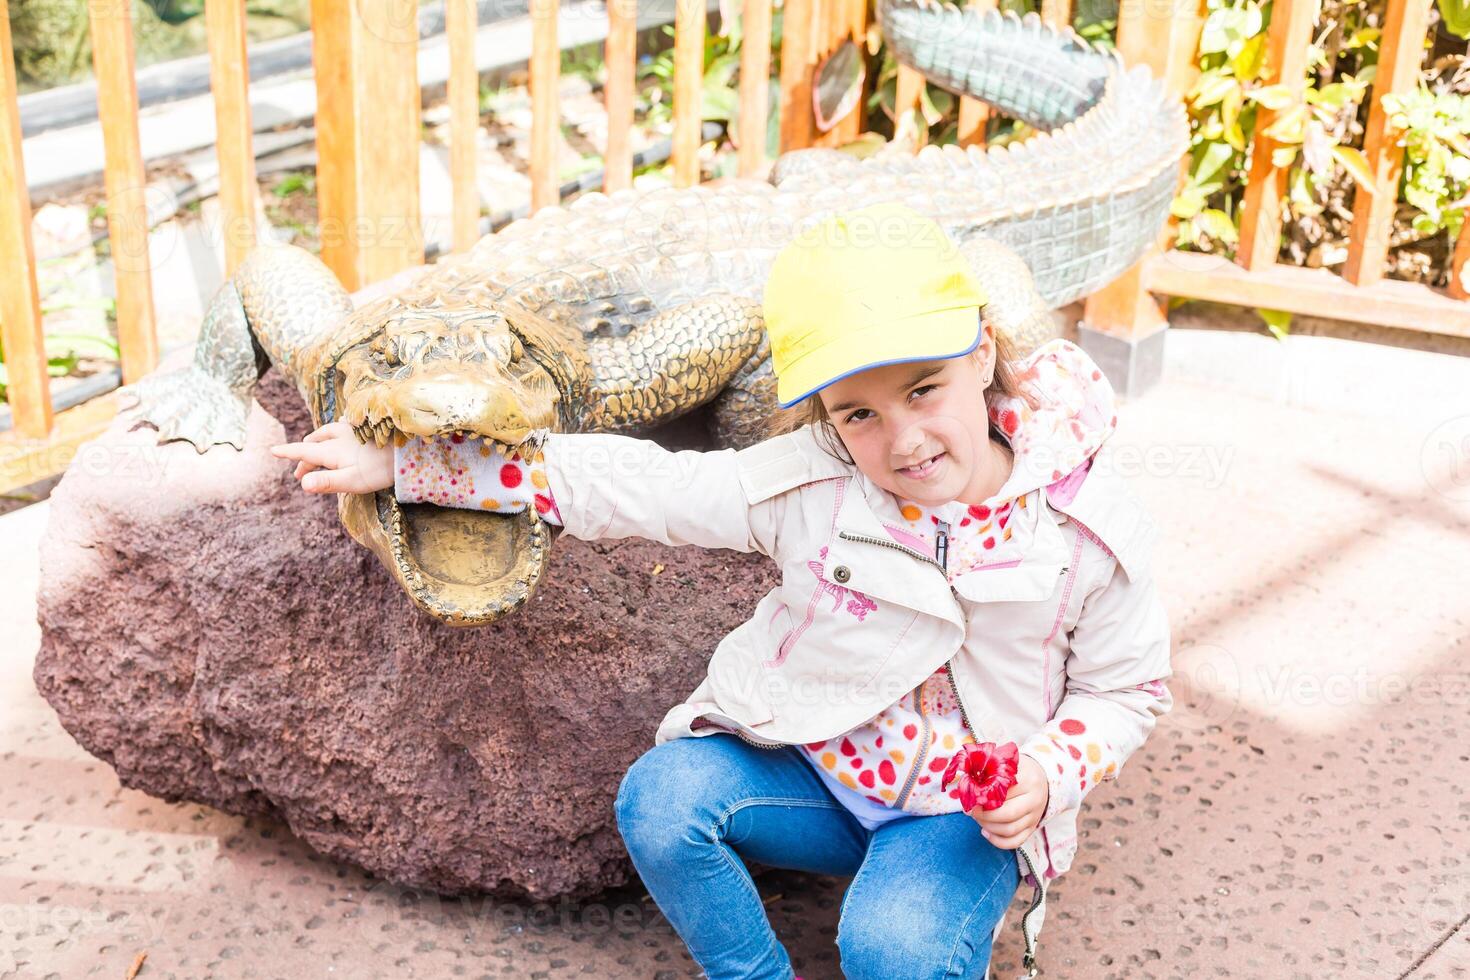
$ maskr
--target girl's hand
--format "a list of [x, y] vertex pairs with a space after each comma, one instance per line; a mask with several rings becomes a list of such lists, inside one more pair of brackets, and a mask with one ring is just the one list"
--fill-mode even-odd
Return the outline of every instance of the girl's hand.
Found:
[[1020, 847], [1040, 822], [1049, 800], [1049, 783], [1045, 772], [1040, 763], [1026, 755], [1022, 755], [1017, 766], [1016, 782], [1008, 792], [1004, 803], [994, 810], [986, 811], [977, 806], [968, 813], [981, 825], [985, 838], [1001, 849], [1014, 849]]
[[298, 460], [293, 475], [307, 492], [364, 493], [394, 487], [394, 450], [392, 445], [381, 447], [360, 442], [347, 422], [337, 421], [325, 425], [306, 435], [301, 442], [277, 444], [269, 447], [276, 457]]

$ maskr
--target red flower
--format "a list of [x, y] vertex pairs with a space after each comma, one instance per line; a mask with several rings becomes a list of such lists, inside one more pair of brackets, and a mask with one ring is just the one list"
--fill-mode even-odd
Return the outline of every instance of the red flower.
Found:
[[978, 804], [985, 810], [994, 810], [1003, 804], [1011, 787], [1016, 785], [1020, 750], [1015, 742], [1008, 742], [998, 746], [994, 742], [965, 743], [952, 759], [943, 776], [940, 789], [947, 789], [953, 778], [956, 782], [962, 807], [967, 813]]

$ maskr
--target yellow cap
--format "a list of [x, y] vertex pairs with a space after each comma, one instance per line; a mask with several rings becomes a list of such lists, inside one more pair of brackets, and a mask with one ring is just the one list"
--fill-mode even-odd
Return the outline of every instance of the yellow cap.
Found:
[[779, 405], [784, 409], [826, 386], [856, 372], [881, 365], [965, 354], [979, 344], [981, 326], [979, 310], [987, 301], [958, 248], [938, 224], [905, 204], [885, 203], [837, 213], [793, 237], [776, 256], [764, 288], [763, 314], [769, 337]]

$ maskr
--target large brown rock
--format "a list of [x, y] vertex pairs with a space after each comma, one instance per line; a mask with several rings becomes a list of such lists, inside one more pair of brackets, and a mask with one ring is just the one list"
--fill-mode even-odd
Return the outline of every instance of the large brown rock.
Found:
[[[584, 543], [563, 535], [530, 606], [489, 628], [448, 628], [416, 608], [337, 521], [334, 499], [305, 493], [267, 446], [309, 432], [310, 420], [296, 392], [271, 370], [250, 413], [246, 449], [217, 446], [202, 456], [184, 442], [156, 445], [156, 430], [123, 419], [81, 451], [54, 492], [42, 560], [39, 616], [43, 637], [33, 676], [38, 688], [79, 743], [115, 768], [122, 783], [171, 801], [196, 800], [238, 814], [276, 814], [313, 847], [398, 883], [448, 892], [483, 890], [507, 897], [581, 897], [632, 878], [611, 805], [623, 771], [648, 747], [664, 710], [693, 690], [720, 636], [740, 623], [775, 580], [776, 567], [760, 555], [670, 548], [643, 539]], [[697, 444], [698, 419], [650, 434], [674, 448]]]

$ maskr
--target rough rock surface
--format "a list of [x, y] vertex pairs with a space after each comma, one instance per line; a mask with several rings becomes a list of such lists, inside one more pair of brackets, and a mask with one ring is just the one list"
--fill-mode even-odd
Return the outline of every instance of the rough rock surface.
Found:
[[[663, 712], [694, 689], [720, 636], [743, 621], [775, 579], [776, 567], [761, 555], [673, 547], [641, 540], [582, 542], [563, 535], [531, 606], [489, 628], [447, 628], [411, 604], [373, 557], [339, 526], [333, 498], [305, 493], [267, 446], [309, 432], [310, 420], [298, 394], [272, 369], [251, 411], [245, 451], [218, 445], [202, 456], [183, 441], [156, 446], [156, 430], [122, 419], [80, 452], [54, 493], [43, 551], [38, 613], [43, 636], [34, 671], [35, 684], [79, 744], [114, 767], [122, 783], [171, 801], [198, 801], [238, 814], [276, 814], [310, 845], [397, 883], [447, 892], [484, 891], [508, 897], [582, 896], [635, 879], [614, 822], [612, 801], [625, 768], [649, 746]], [[698, 444], [699, 419], [648, 433], [675, 449]]]

